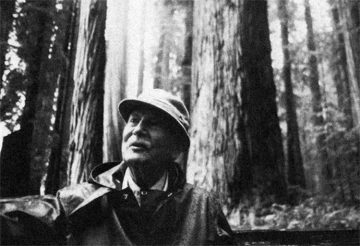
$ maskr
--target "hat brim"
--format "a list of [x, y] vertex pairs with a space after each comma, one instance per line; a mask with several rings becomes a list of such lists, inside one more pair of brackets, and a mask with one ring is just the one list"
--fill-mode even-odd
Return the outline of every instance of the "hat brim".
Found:
[[145, 102], [141, 100], [135, 99], [125, 99], [120, 102], [118, 107], [120, 114], [125, 121], [127, 122], [131, 113], [136, 109], [141, 108], [147, 108], [145, 107], [152, 108], [158, 110], [168, 117], [168, 119], [173, 123], [172, 125], [177, 128], [179, 133], [181, 133], [183, 146], [185, 150], [189, 148], [190, 144], [190, 139], [187, 130], [177, 118], [159, 106], [153, 103]]

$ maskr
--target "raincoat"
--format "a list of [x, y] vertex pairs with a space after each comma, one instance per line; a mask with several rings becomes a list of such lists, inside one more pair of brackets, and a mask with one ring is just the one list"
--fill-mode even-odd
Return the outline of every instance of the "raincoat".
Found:
[[185, 183], [184, 176], [177, 164], [171, 164], [168, 171], [169, 185], [167, 191], [151, 190], [140, 190], [141, 207], [130, 188], [122, 189], [122, 182], [126, 168], [126, 163], [106, 163], [97, 167], [92, 171], [89, 181], [75, 186], [64, 188], [57, 193], [63, 217], [68, 225], [68, 243], [73, 245], [206, 245], [233, 244], [232, 232], [222, 212], [219, 204], [212, 194], [204, 190]]

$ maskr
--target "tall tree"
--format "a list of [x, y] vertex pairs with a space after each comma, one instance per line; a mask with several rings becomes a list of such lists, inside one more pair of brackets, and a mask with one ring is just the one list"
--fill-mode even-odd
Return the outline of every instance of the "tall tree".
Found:
[[[260, 194], [269, 194], [274, 196], [278, 199], [282, 199], [286, 194], [286, 185], [284, 171], [284, 156], [276, 102], [276, 90], [273, 78], [273, 71], [271, 65], [271, 46], [269, 36], [269, 31], [266, 0], [260, 1], [243, 0], [241, 20], [242, 24], [240, 34], [242, 51], [243, 51], [241, 58], [244, 66], [243, 70], [240, 69], [240, 75], [242, 79], [242, 89], [241, 93], [242, 103], [244, 132], [249, 155], [246, 159], [249, 158], [252, 178], [252, 186], [258, 187]], [[242, 168], [247, 169], [246, 164]]]
[[287, 4], [288, 4], [286, 0], [279, 0], [278, 5], [278, 13], [280, 21], [281, 29], [281, 34], [283, 55], [283, 59], [282, 78], [284, 82], [285, 86], [286, 113], [287, 131], [287, 160], [288, 166], [287, 173], [288, 183], [292, 185], [298, 185], [301, 187], [305, 188], [305, 178], [302, 158], [300, 146], [298, 123], [297, 124], [296, 104], [294, 98], [291, 74], [291, 65], [292, 63], [289, 48], [290, 50], [289, 37], [289, 16]]
[[19, 76], [19, 69], [11, 70], [7, 77], [7, 86], [13, 87], [14, 83], [19, 90], [15, 94], [24, 93], [26, 97], [25, 103], [20, 120], [20, 130], [8, 138], [12, 145], [3, 144], [11, 148], [6, 150], [6, 158], [2, 158], [2, 171], [10, 169], [11, 176], [2, 173], [2, 179], [6, 176], [5, 180], [8, 180], [7, 186], [21, 187], [22, 190], [15, 191], [12, 195], [16, 195], [39, 194], [41, 183], [46, 171], [46, 164], [49, 154], [51, 118], [53, 114], [54, 96], [56, 85], [55, 78], [58, 71], [52, 56], [54, 52], [52, 48], [53, 43], [52, 39], [54, 32], [53, 18], [55, 9], [55, 1], [38, 1], [31, 0], [24, 2], [19, 2], [19, 14], [15, 21], [14, 26], [18, 43], [17, 54], [22, 61], [27, 65], [23, 75]]
[[[127, 39], [128, 17], [129, 1], [127, 0], [122, 1], [114, 0], [108, 0], [108, 8], [116, 9], [119, 11], [112, 11], [108, 12], [115, 15], [107, 15], [107, 32], [112, 38], [107, 41], [107, 56], [105, 80], [104, 101], [104, 132], [103, 155], [103, 161], [114, 161], [121, 160], [121, 145], [123, 122], [118, 111], [118, 105], [121, 100], [125, 98], [126, 92], [126, 87], [128, 79], [127, 74], [127, 57], [128, 37]], [[113, 23], [119, 23], [115, 26], [111, 25]]]
[[[181, 63], [180, 91], [180, 95], [186, 107], [190, 113], [191, 107], [191, 76], [192, 54], [192, 47], [193, 33], [192, 35], [193, 27], [193, 9], [194, 1], [192, 0], [180, 1], [185, 11], [185, 27], [184, 46], [183, 57]], [[187, 164], [188, 151], [185, 151], [177, 160], [180, 165], [186, 174]]]
[[73, 65], [76, 46], [76, 34], [78, 30], [78, 13], [79, 15], [78, 1], [64, 1], [62, 4], [62, 8], [57, 15], [56, 22], [57, 27], [55, 49], [59, 50], [58, 55], [59, 65], [62, 69], [57, 78], [58, 86], [58, 91], [57, 102], [53, 135], [53, 141], [47, 174], [45, 188], [46, 186], [46, 194], [55, 194], [59, 188], [61, 188], [65, 185], [67, 180], [66, 176], [67, 172], [67, 163], [69, 152], [70, 117], [71, 111], [71, 101], [74, 85], [72, 76], [73, 70]]
[[30, 194], [39, 194], [41, 182], [46, 170], [46, 162], [48, 161], [49, 153], [51, 118], [53, 114], [54, 96], [56, 85], [57, 66], [51, 57], [53, 52], [51, 47], [53, 43], [51, 39], [54, 31], [53, 19], [55, 8], [55, 1], [41, 1], [31, 0], [25, 2], [21, 5], [21, 9], [22, 14], [17, 23], [17, 37], [22, 47], [18, 52], [19, 56], [23, 58], [27, 64], [26, 74], [29, 81], [29, 85], [26, 91], [26, 100], [20, 125], [22, 130], [27, 132], [31, 138], [31, 142], [29, 146], [30, 162], [30, 183], [28, 188]]
[[359, 1], [349, 1], [341, 0], [336, 3], [338, 3], [338, 7], [340, 14], [340, 23], [343, 23], [344, 37], [345, 48], [346, 50], [347, 64], [351, 90], [353, 99], [354, 115], [355, 124], [358, 128], [358, 132], [360, 133], [360, 5]]
[[187, 175], [189, 181], [213, 190], [217, 191], [223, 201], [231, 201], [237, 203], [242, 196], [255, 195], [277, 199], [283, 198], [286, 193], [286, 185], [284, 175], [284, 160], [280, 130], [275, 99], [275, 88], [271, 64], [269, 30], [267, 16], [267, 1], [259, 1], [241, 0], [231, 1], [194, 1], [194, 27], [192, 78], [192, 120], [191, 134], [192, 142], [189, 152]]
[[74, 64], [74, 70], [73, 79], [75, 82], [72, 101], [70, 131], [70, 149], [68, 169], [69, 173], [68, 176], [70, 184], [78, 183], [87, 179], [89, 173], [93, 166], [102, 162], [103, 113], [104, 76], [105, 60], [105, 40], [104, 35], [106, 15], [106, 1], [98, 0], [90, 0], [88, 1], [80, 1], [79, 29], [76, 50], [76, 56]]
[[137, 95], [141, 94], [143, 89], [144, 79], [145, 60], [144, 53], [145, 30], [145, 24], [146, 10], [147, 2], [145, 1], [143, 1], [143, 3], [141, 7], [141, 13], [140, 32], [140, 48], [139, 67], [138, 80], [137, 91]]
[[166, 90], [171, 89], [171, 85], [169, 80], [170, 52], [170, 39], [169, 35], [171, 32], [170, 28], [172, 27], [171, 23], [172, 19], [173, 11], [171, 0], [161, 0], [158, 8], [161, 15], [161, 21], [160, 32], [159, 45], [157, 53], [157, 60], [155, 65], [154, 88], [162, 88]]
[[318, 60], [317, 61], [315, 39], [313, 28], [312, 18], [310, 5], [309, 0], [304, 0], [305, 12], [305, 19], [307, 30], [307, 46], [309, 54], [308, 66], [309, 72], [308, 80], [311, 93], [312, 97], [311, 101], [312, 109], [312, 123], [314, 127], [317, 131], [316, 142], [318, 153], [317, 169], [318, 175], [320, 180], [319, 185], [316, 189], [322, 193], [326, 193], [330, 191], [332, 187], [328, 186], [332, 176], [332, 171], [330, 166], [327, 160], [327, 154], [325, 144], [325, 140], [326, 136], [324, 132], [324, 119], [322, 114], [323, 112], [321, 91], [319, 83]]
[[344, 1], [331, 1], [333, 17], [337, 38], [334, 52], [333, 53], [336, 58], [334, 62], [335, 69], [333, 69], [336, 86], [338, 94], [338, 104], [345, 117], [344, 125], [347, 130], [356, 129], [355, 131], [347, 132], [345, 137], [340, 133], [338, 139], [334, 140], [334, 146], [342, 148], [338, 151], [342, 154], [335, 159], [336, 163], [336, 167], [335, 179], [338, 183], [337, 188], [339, 187], [344, 200], [356, 200], [356, 195], [358, 192], [358, 177], [353, 174], [357, 172], [360, 159], [359, 151], [360, 147], [359, 137], [360, 135], [360, 99], [359, 95], [360, 89], [360, 62], [360, 3], [357, 1]]
[[[13, 20], [12, 15], [14, 14], [15, 6], [15, 0], [3, 0], [1, 1], [0, 2], [0, 80], [2, 78], [5, 68], [5, 57], [7, 50], [8, 46], [7, 44], [9, 33], [10, 32], [13, 25]], [[2, 83], [0, 83], [0, 90], [2, 87]]]
[[351, 98], [350, 83], [347, 68], [347, 59], [344, 40], [344, 36], [342, 28], [340, 23], [340, 19], [339, 10], [335, 0], [330, 0], [329, 2], [332, 8], [332, 17], [334, 29], [334, 36], [332, 57], [331, 64], [331, 69], [334, 82], [336, 87], [338, 100], [338, 106], [340, 110], [344, 116], [344, 124], [347, 130], [353, 127], [352, 107]]
[[186, 11], [185, 24], [185, 30], [184, 51], [184, 55], [181, 66], [182, 76], [183, 80], [182, 85], [182, 91], [181, 96], [188, 110], [190, 110], [191, 100], [191, 76], [192, 54], [192, 47], [193, 33], [192, 35], [193, 27], [193, 10], [194, 0], [188, 0], [184, 2]]

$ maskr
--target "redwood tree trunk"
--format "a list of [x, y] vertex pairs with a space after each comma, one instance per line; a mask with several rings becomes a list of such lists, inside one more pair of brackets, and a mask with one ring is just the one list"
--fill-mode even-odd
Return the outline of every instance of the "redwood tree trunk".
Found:
[[70, 151], [68, 169], [69, 173], [68, 176], [70, 184], [78, 183], [87, 179], [90, 171], [95, 165], [102, 162], [103, 112], [104, 69], [105, 63], [105, 41], [104, 36], [106, 13], [106, 1], [100, 0], [90, 0], [88, 1], [80, 1], [79, 31], [76, 49], [76, 55], [73, 79], [75, 82], [72, 102], [70, 130]]
[[[188, 0], [183, 2], [186, 13], [185, 22], [185, 27], [184, 50], [184, 54], [183, 59], [181, 65], [181, 78], [182, 80], [181, 85], [180, 96], [189, 112], [191, 111], [191, 76], [192, 54], [192, 47], [193, 33], [192, 35], [193, 27], [193, 10], [194, 0]], [[178, 160], [178, 162], [182, 168], [185, 174], [187, 170], [187, 163], [188, 151], [185, 151]]]
[[353, 101], [353, 112], [355, 124], [357, 126], [359, 135], [360, 135], [360, 1], [349, 1], [341, 0], [336, 3], [338, 3], [338, 7], [340, 14], [340, 23], [343, 23], [344, 36], [344, 40], [347, 60], [347, 64], [350, 83], [351, 92]]
[[312, 97], [311, 103], [312, 107], [312, 122], [315, 130], [316, 136], [316, 144], [318, 156], [316, 163], [317, 167], [317, 174], [320, 180], [319, 185], [316, 189], [324, 194], [330, 192], [332, 189], [329, 182], [333, 176], [331, 167], [327, 160], [327, 154], [326, 150], [325, 141], [326, 136], [324, 132], [324, 119], [322, 115], [323, 108], [322, 107], [322, 99], [319, 82], [318, 63], [316, 55], [316, 49], [315, 40], [312, 21], [311, 11], [310, 7], [309, 0], [305, 0], [305, 18], [307, 29], [307, 46], [309, 53], [308, 67], [309, 71], [309, 85]]
[[127, 81], [127, 48], [128, 44], [127, 33], [128, 18], [127, 16], [129, 0], [124, 0], [120, 2], [117, 0], [108, 1], [108, 8], [118, 8], [118, 11], [111, 11], [111, 13], [117, 13], [112, 16], [108, 15], [107, 19], [108, 23], [119, 23], [115, 26], [107, 25], [107, 32], [113, 37], [107, 41], [107, 57], [105, 81], [104, 102], [104, 128], [103, 161], [121, 161], [121, 145], [123, 124], [124, 124], [118, 110], [118, 106], [120, 101], [125, 98]]
[[39, 194], [42, 179], [46, 172], [46, 163], [48, 160], [48, 155], [50, 140], [50, 134], [51, 118], [53, 114], [54, 96], [56, 85], [56, 80], [57, 68], [52, 59], [49, 58], [50, 50], [51, 37], [53, 33], [52, 14], [55, 9], [55, 1], [39, 1], [34, 0], [23, 3], [23, 16], [18, 19], [18, 37], [23, 49], [20, 53], [27, 65], [26, 73], [29, 79], [29, 85], [26, 91], [26, 98], [25, 105], [21, 119], [21, 128], [25, 133], [23, 133], [32, 139], [27, 150], [30, 157], [29, 163], [24, 165], [30, 165], [29, 179], [31, 180], [28, 187], [29, 194]]
[[144, 50], [145, 29], [145, 25], [146, 7], [147, 3], [148, 2], [144, 1], [142, 7], [141, 5], [142, 10], [141, 14], [140, 33], [140, 45], [139, 66], [138, 80], [137, 91], [137, 95], [141, 94], [143, 90], [144, 78], [145, 63]]
[[192, 141], [189, 153], [187, 175], [189, 181], [217, 192], [224, 203], [230, 200], [233, 204], [239, 202], [240, 198], [247, 195], [258, 195], [262, 197], [272, 195], [278, 199], [285, 195], [284, 162], [281, 137], [275, 102], [275, 89], [271, 65], [269, 33], [267, 18], [267, 1], [259, 1], [239, 0], [234, 2], [224, 1], [194, 1], [194, 27], [192, 81], [192, 118], [191, 137]]
[[[344, 179], [344, 190], [347, 191], [351, 200], [355, 200], [358, 193], [358, 184], [354, 175], [360, 162], [360, 157], [359, 153], [360, 143], [359, 136], [360, 138], [360, 1], [348, 1], [340, 0], [335, 2], [339, 13], [339, 21], [344, 40], [347, 68], [351, 98], [352, 114], [353, 124], [356, 134], [352, 135], [355, 143], [354, 146], [349, 148], [355, 155], [347, 159], [342, 158], [342, 162], [346, 164], [347, 168], [346, 169], [341, 166], [341, 172]], [[351, 151], [347, 151], [347, 153], [351, 153]]]
[[243, 5], [241, 18], [242, 22], [240, 33], [241, 40], [243, 69], [242, 76], [242, 90], [241, 94], [242, 102], [244, 128], [245, 138], [247, 141], [247, 147], [249, 151], [249, 158], [251, 167], [253, 184], [260, 192], [260, 194], [273, 194], [276, 198], [281, 199], [286, 195], [286, 190], [283, 149], [276, 102], [276, 90], [273, 78], [273, 71], [271, 65], [271, 47], [269, 37], [269, 32], [267, 10], [267, 1], [255, 1], [245, 0]]
[[154, 88], [161, 88], [166, 90], [170, 90], [172, 86], [170, 83], [169, 78], [170, 45], [169, 40], [170, 42], [169, 33], [172, 31], [168, 29], [171, 25], [169, 24], [172, 20], [173, 9], [171, 7], [171, 0], [162, 0], [158, 10], [162, 13], [161, 20], [160, 37], [156, 63], [155, 68]]
[[[12, 195], [20, 195], [39, 194], [42, 179], [45, 175], [50, 141], [50, 133], [51, 119], [53, 112], [53, 102], [56, 83], [54, 83], [57, 70], [54, 64], [54, 60], [50, 58], [52, 54], [50, 51], [53, 26], [52, 19], [55, 8], [55, 1], [38, 1], [31, 0], [24, 2], [19, 2], [21, 14], [15, 20], [16, 36], [20, 46], [17, 53], [26, 65], [25, 76], [27, 78], [26, 97], [25, 104], [20, 121], [20, 131], [9, 136], [10, 147], [7, 151], [5, 159], [2, 159], [2, 170], [7, 170], [7, 166], [15, 170], [9, 170], [13, 175], [9, 176], [3, 172], [1, 178], [10, 181], [6, 186], [16, 186], [11, 190], [16, 191]], [[20, 191], [15, 188], [22, 187]]]
[[338, 100], [338, 106], [340, 110], [344, 116], [344, 125], [348, 131], [350, 129], [353, 127], [352, 107], [351, 98], [350, 84], [347, 67], [347, 59], [344, 40], [344, 36], [342, 28], [341, 28], [339, 11], [338, 7], [334, 0], [331, 0], [330, 3], [332, 7], [333, 26], [335, 31], [334, 38], [332, 63], [331, 63], [333, 79], [336, 87]]
[[298, 123], [297, 124], [296, 104], [294, 99], [291, 75], [291, 61], [289, 47], [289, 39], [288, 41], [289, 32], [288, 27], [289, 17], [286, 0], [279, 0], [278, 7], [279, 14], [279, 18], [281, 23], [281, 33], [283, 56], [284, 56], [283, 61], [282, 78], [284, 82], [285, 86], [286, 111], [287, 133], [287, 160], [288, 164], [287, 175], [288, 183], [292, 185], [298, 185], [303, 188], [306, 186], [304, 172], [303, 164], [300, 145]]
[[181, 66], [182, 76], [183, 79], [182, 86], [181, 96], [188, 110], [190, 111], [191, 99], [191, 76], [192, 54], [192, 47], [193, 33], [192, 35], [193, 29], [193, 7], [194, 3], [193, 0], [189, 0], [185, 2], [186, 13], [185, 22], [185, 30], [184, 51], [184, 55]]
[[57, 24], [58, 26], [57, 40], [58, 49], [62, 51], [65, 56], [60, 58], [60, 63], [62, 70], [58, 77], [58, 86], [57, 109], [55, 117], [54, 130], [53, 134], [54, 138], [49, 161], [49, 165], [47, 173], [46, 184], [46, 194], [55, 194], [57, 190], [66, 185], [67, 177], [67, 162], [69, 154], [70, 115], [71, 113], [71, 100], [74, 87], [74, 84], [72, 76], [73, 70], [73, 63], [75, 59], [76, 42], [77, 38], [76, 34], [78, 30], [78, 21], [79, 7], [78, 1], [64, 1], [62, 12]]

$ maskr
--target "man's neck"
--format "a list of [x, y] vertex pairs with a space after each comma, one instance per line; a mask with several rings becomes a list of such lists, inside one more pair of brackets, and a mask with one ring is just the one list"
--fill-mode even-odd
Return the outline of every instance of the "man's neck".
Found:
[[166, 170], [166, 169], [165, 165], [155, 165], [157, 166], [151, 165], [140, 165], [132, 164], [134, 165], [129, 165], [129, 168], [131, 172], [131, 175], [135, 183], [142, 189], [148, 189], [154, 185], [162, 176]]

